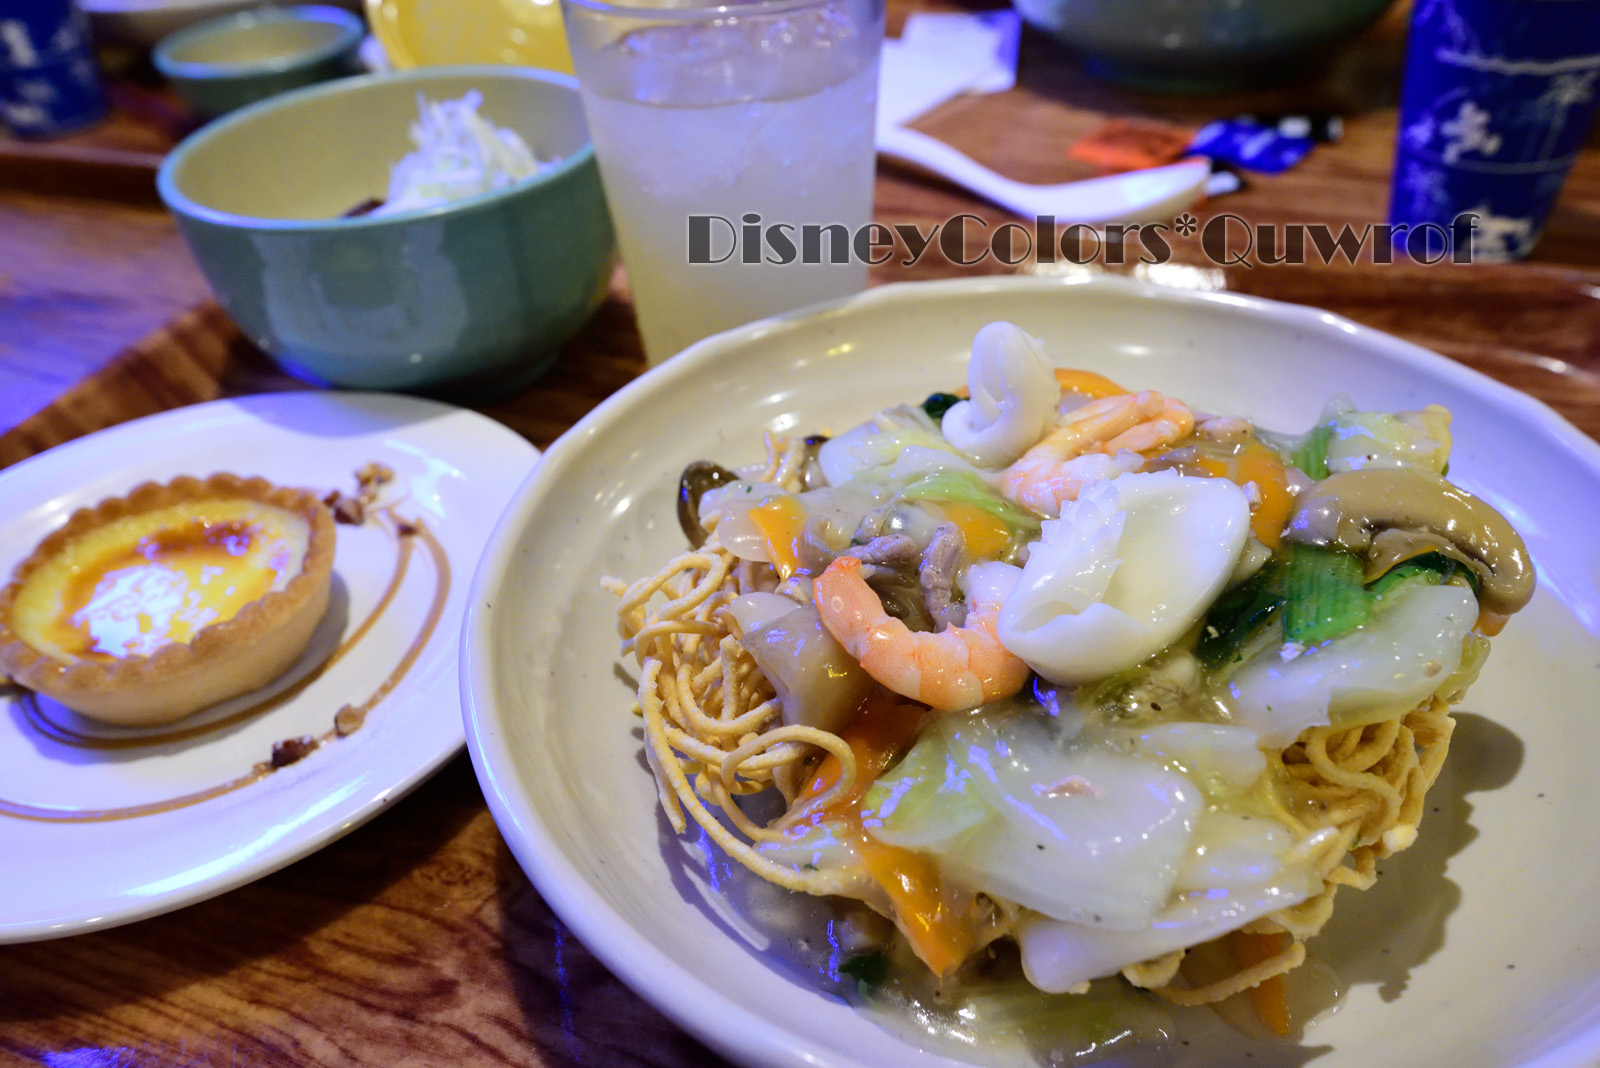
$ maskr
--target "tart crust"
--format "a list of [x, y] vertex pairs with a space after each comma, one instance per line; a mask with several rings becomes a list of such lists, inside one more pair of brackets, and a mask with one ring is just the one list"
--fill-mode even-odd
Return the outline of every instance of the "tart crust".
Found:
[[[336, 535], [332, 514], [318, 496], [308, 491], [277, 487], [263, 479], [219, 473], [202, 480], [184, 475], [166, 484], [142, 483], [125, 496], [108, 498], [91, 508], [79, 509], [21, 563], [0, 595], [0, 667], [18, 684], [48, 696], [90, 718], [118, 726], [152, 726], [170, 723], [224, 700], [258, 689], [288, 669], [302, 654], [328, 606]], [[252, 500], [298, 515], [307, 522], [308, 535], [299, 570], [282, 589], [272, 590], [243, 606], [233, 617], [199, 628], [190, 641], [165, 644], [148, 655], [63, 661], [34, 648], [13, 630], [14, 604], [29, 576], [77, 538], [94, 529], [126, 517], [186, 503], [219, 500]]]

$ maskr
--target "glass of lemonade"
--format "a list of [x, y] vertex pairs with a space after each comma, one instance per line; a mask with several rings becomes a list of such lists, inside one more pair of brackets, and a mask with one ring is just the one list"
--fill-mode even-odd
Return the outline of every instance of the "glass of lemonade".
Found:
[[[710, 7], [669, 0], [664, 5], [626, 6], [594, 0], [561, 0], [569, 41], [605, 189], [627, 267], [648, 360], [656, 364], [705, 336], [769, 315], [865, 288], [867, 265], [849, 252], [849, 239], [870, 221], [875, 156], [874, 119], [885, 0], [749, 0]], [[703, 233], [701, 262], [690, 262], [691, 217]]]

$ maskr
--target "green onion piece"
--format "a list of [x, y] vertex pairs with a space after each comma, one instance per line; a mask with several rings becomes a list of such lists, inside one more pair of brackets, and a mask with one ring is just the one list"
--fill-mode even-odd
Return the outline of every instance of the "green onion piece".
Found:
[[887, 978], [889, 970], [889, 961], [887, 955], [881, 951], [869, 954], [859, 955], [848, 958], [839, 965], [840, 972], [856, 979], [865, 985], [872, 986], [880, 984]]
[[1328, 446], [1332, 438], [1333, 428], [1331, 424], [1323, 424], [1312, 429], [1290, 456], [1291, 462], [1313, 480], [1320, 480], [1328, 477], [1329, 471], [1326, 460]]
[[1460, 562], [1442, 553], [1426, 553], [1410, 559], [1398, 565], [1377, 579], [1367, 587], [1369, 593], [1374, 599], [1381, 598], [1403, 583], [1411, 581], [1423, 581], [1433, 586], [1452, 581], [1458, 577], [1463, 578], [1472, 588], [1475, 594], [1479, 593], [1480, 580], [1477, 574]]
[[936, 422], [940, 421], [946, 412], [952, 407], [960, 402], [961, 398], [953, 394], [938, 392], [928, 395], [921, 406], [927, 415]]
[[1206, 668], [1214, 670], [1239, 658], [1240, 650], [1250, 635], [1279, 609], [1284, 602], [1282, 565], [1277, 561], [1270, 561], [1248, 579], [1224, 592], [1206, 614], [1195, 654]]
[[1363, 585], [1363, 567], [1357, 555], [1340, 550], [1295, 544], [1290, 550], [1285, 584], [1284, 629], [1286, 642], [1314, 644], [1348, 633], [1365, 623], [1370, 617], [1371, 599]]
[[[1406, 561], [1365, 587], [1360, 557], [1341, 550], [1293, 544], [1248, 580], [1227, 591], [1212, 605], [1204, 620], [1195, 654], [1209, 671], [1235, 661], [1251, 635], [1281, 607], [1285, 641], [1309, 645], [1339, 637], [1367, 623], [1377, 601], [1406, 582], [1423, 582], [1431, 585], [1464, 580], [1477, 592], [1479, 580], [1471, 568], [1441, 553], [1427, 553]], [[1095, 689], [1088, 693], [1102, 702], [1116, 694]]]

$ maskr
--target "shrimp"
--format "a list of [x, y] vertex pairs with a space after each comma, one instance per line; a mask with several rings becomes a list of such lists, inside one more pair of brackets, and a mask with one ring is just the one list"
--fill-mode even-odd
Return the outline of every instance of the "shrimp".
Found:
[[942, 711], [958, 711], [1017, 694], [1031, 674], [1026, 664], [1002, 646], [996, 633], [996, 621], [1002, 601], [1020, 572], [1006, 564], [976, 564], [970, 571], [967, 623], [937, 632], [915, 632], [887, 613], [861, 573], [861, 561], [842, 555], [815, 579], [813, 599], [824, 626], [873, 679], [896, 693]]
[[1144, 461], [1137, 453], [1179, 440], [1194, 428], [1193, 414], [1185, 405], [1153, 391], [1100, 398], [1068, 413], [1062, 425], [1030, 448], [1002, 474], [1001, 490], [1008, 498], [1050, 518], [1059, 514], [1061, 503], [1075, 499], [1085, 484], [1140, 470]]
[[1192, 411], [1180, 401], [1154, 394], [1162, 403], [1160, 409], [1153, 417], [1098, 446], [1097, 451], [1110, 454], [1124, 449], [1140, 453], [1172, 444], [1189, 435], [1195, 428], [1195, 419]]
[[1001, 488], [1005, 496], [1043, 515], [1057, 516], [1062, 502], [1075, 499], [1084, 484], [1143, 467], [1138, 457], [1108, 457], [1096, 454], [1098, 444], [1125, 434], [1161, 411], [1163, 399], [1153, 392], [1105, 397], [1069, 412], [1062, 425], [1031, 447], [1002, 474]]

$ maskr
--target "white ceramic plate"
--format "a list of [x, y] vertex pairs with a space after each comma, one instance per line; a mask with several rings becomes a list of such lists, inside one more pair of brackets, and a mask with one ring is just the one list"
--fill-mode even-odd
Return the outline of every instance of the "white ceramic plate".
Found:
[[1595, 753], [1600, 752], [1600, 540], [1600, 448], [1539, 403], [1436, 355], [1322, 312], [1236, 296], [1163, 290], [1115, 280], [1006, 279], [890, 286], [820, 310], [756, 324], [706, 341], [619, 392], [556, 444], [500, 523], [481, 566], [463, 640], [469, 745], [500, 828], [539, 890], [586, 944], [625, 981], [705, 1042], [744, 1064], [790, 1068], [922, 1068], [951, 1062], [913, 1049], [778, 963], [759, 932], [717, 894], [695, 842], [674, 837], [659, 816], [617, 650], [612, 599], [597, 586], [602, 573], [638, 577], [683, 548], [673, 499], [679, 469], [700, 457], [738, 464], [760, 458], [760, 431], [842, 431], [885, 403], [911, 401], [963, 382], [970, 341], [981, 324], [1007, 318], [1045, 340], [1054, 359], [1288, 431], [1309, 427], [1329, 395], [1345, 391], [1364, 407], [1404, 410], [1439, 401], [1456, 414], [1452, 479], [1502, 509], [1526, 538], [1542, 584], [1533, 604], [1508, 627], [1465, 706], [1450, 763], [1413, 849], [1385, 863], [1376, 889], [1341, 893], [1335, 920], [1311, 948], [1351, 985], [1344, 1005], [1296, 1046], [1250, 1042], [1201, 1012], [1182, 1020], [1188, 1041], [1140, 1064], [1499, 1067], [1516, 1064], [1593, 1066], [1600, 1052], [1600, 822], [1594, 818]]
[[[290, 485], [354, 492], [353, 471], [371, 460], [390, 466], [396, 476], [380, 501], [428, 533], [403, 537], [391, 521], [338, 526], [332, 604], [305, 657], [264, 691], [217, 706], [168, 728], [133, 730], [100, 727], [47, 700], [0, 690], [0, 943], [56, 937], [152, 916], [229, 890], [302, 857], [368, 819], [423, 779], [458, 750], [463, 741], [457, 682], [458, 637], [469, 581], [494, 520], [536, 461], [538, 451], [510, 430], [475, 413], [408, 397], [321, 392], [276, 394], [198, 405], [131, 422], [70, 443], [0, 473], [0, 576], [11, 569], [75, 509], [127, 491], [141, 481], [224, 470]], [[326, 734], [343, 704], [364, 704], [393, 676], [399, 681], [369, 712], [363, 727], [260, 779], [205, 801], [141, 815], [128, 814], [222, 786], [248, 774], [282, 739]], [[254, 710], [264, 699], [308, 679], [274, 707]], [[94, 811], [122, 818], [84, 821]], [[319, 670], [337, 646], [345, 654]]]

